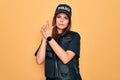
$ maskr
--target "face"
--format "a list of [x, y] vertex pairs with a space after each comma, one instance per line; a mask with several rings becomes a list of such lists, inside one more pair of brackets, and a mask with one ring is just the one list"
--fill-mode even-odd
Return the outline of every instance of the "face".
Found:
[[68, 16], [64, 13], [59, 13], [56, 17], [56, 25], [58, 30], [63, 30], [68, 26], [69, 20]]

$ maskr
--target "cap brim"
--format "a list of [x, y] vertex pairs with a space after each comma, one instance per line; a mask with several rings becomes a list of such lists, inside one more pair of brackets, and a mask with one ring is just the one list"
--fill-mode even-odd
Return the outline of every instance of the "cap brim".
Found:
[[65, 11], [58, 11], [54, 14], [64, 13], [69, 17], [71, 17], [71, 15]]

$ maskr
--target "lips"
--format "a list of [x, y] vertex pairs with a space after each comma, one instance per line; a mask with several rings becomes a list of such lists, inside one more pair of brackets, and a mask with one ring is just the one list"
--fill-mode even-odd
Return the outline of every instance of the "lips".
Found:
[[64, 24], [59, 24], [59, 26], [64, 26]]

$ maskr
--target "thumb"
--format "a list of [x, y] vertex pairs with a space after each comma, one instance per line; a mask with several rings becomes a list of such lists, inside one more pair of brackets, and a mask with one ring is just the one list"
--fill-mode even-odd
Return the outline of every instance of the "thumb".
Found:
[[49, 26], [49, 21], [47, 19], [46, 24], [48, 28]]

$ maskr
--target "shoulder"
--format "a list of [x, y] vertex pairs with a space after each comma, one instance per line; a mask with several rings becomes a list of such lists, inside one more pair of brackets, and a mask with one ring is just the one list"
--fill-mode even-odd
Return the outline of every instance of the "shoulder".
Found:
[[70, 36], [71, 34], [71, 37], [74, 37], [72, 38], [76, 37], [81, 38], [80, 34], [79, 33], [74, 31], [70, 31], [69, 34]]

